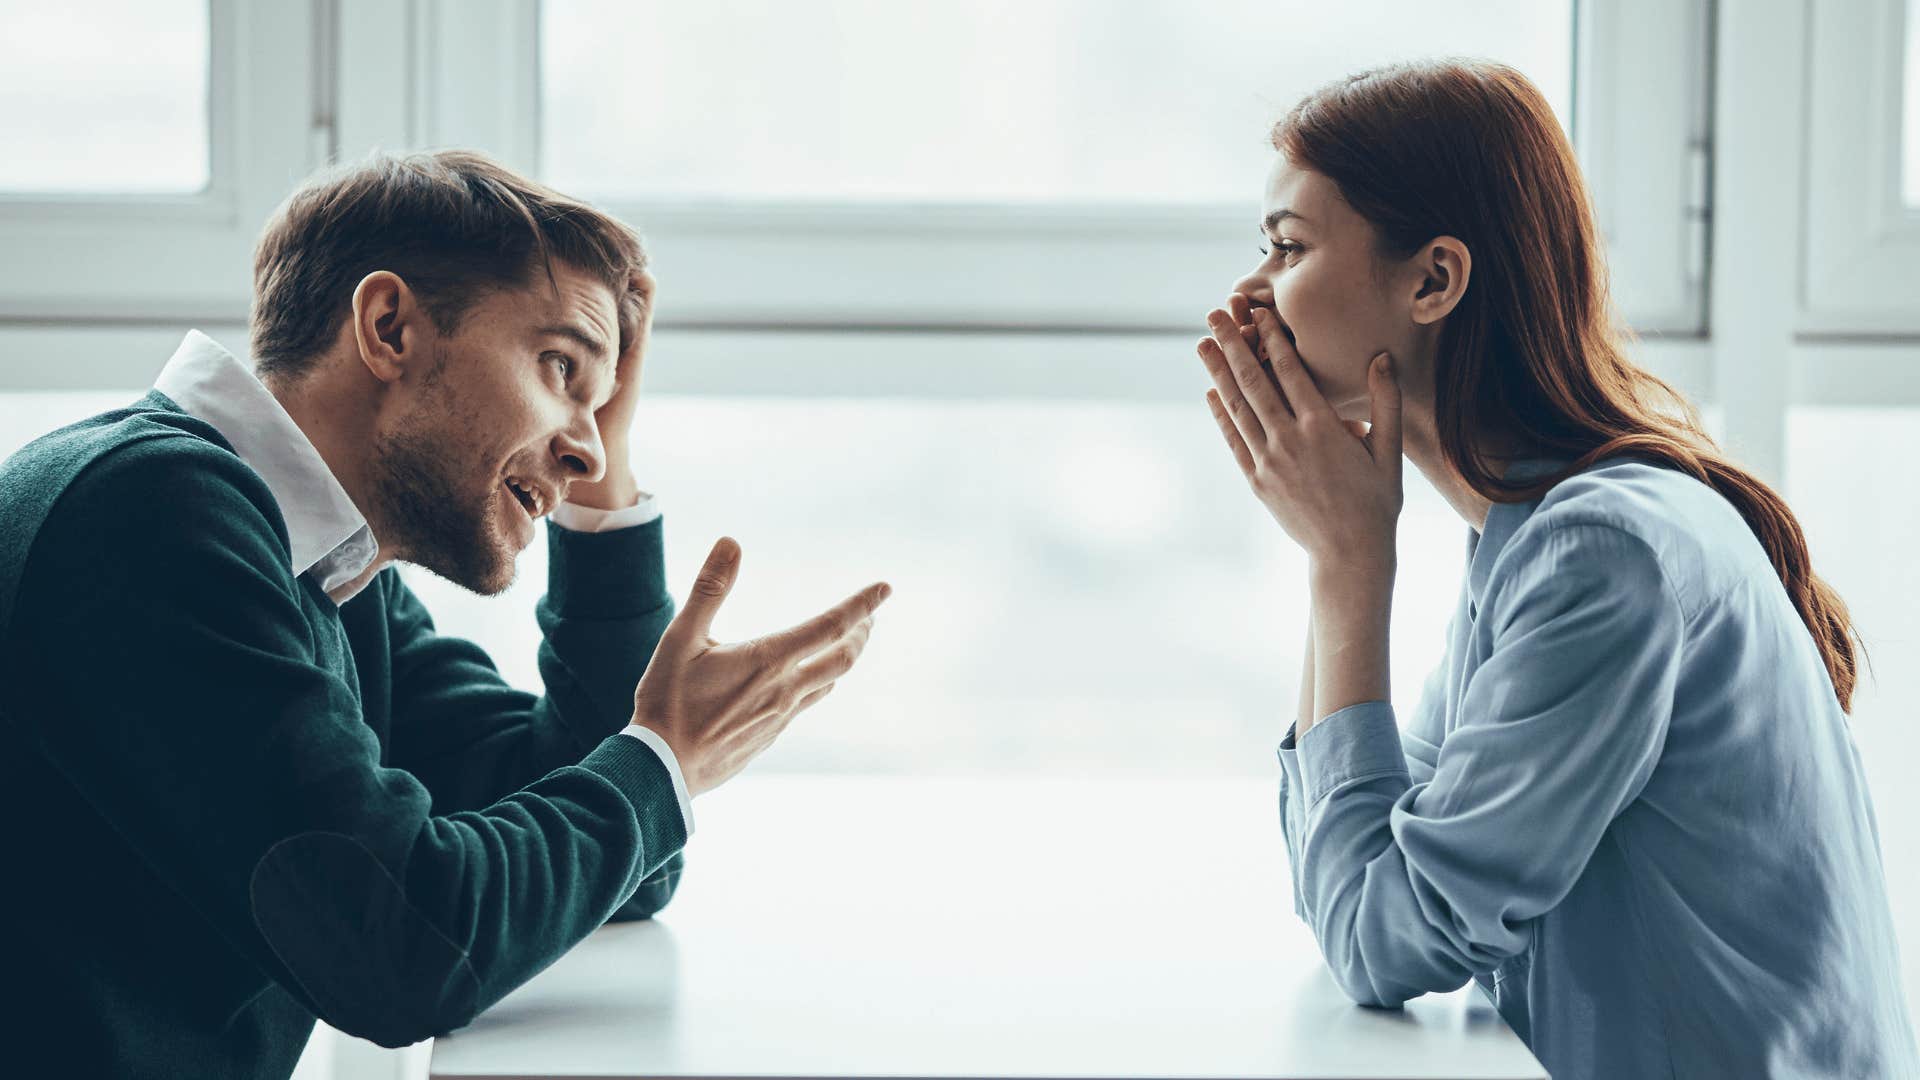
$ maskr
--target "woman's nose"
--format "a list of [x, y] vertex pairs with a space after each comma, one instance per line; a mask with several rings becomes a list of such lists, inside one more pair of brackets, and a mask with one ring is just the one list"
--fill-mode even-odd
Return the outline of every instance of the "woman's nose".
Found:
[[1253, 273], [1245, 276], [1236, 283], [1232, 290], [1246, 296], [1255, 306], [1271, 306], [1273, 293], [1270, 283], [1260, 274]]

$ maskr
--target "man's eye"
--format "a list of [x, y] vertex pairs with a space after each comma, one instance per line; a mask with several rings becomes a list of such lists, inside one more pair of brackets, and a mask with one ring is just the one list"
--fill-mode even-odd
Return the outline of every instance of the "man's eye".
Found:
[[558, 367], [564, 380], [570, 380], [573, 373], [573, 364], [570, 358], [563, 354], [553, 353], [546, 353], [544, 358]]

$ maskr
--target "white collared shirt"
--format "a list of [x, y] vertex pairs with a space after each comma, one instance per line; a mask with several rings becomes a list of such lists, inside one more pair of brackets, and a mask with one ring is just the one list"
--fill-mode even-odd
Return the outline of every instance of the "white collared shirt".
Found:
[[[366, 586], [362, 578], [377, 556], [378, 545], [365, 518], [306, 435], [262, 382], [225, 348], [200, 331], [189, 331], [153, 386], [190, 415], [211, 425], [231, 444], [236, 455], [262, 478], [280, 509], [287, 526], [295, 576], [308, 575], [338, 604], [344, 604]], [[660, 515], [655, 497], [644, 492], [635, 506], [609, 511], [564, 502], [550, 513], [550, 526], [581, 532], [600, 532], [646, 524]], [[621, 731], [647, 744], [668, 768], [689, 838], [693, 830], [690, 795], [674, 752], [658, 734], [636, 723]]]

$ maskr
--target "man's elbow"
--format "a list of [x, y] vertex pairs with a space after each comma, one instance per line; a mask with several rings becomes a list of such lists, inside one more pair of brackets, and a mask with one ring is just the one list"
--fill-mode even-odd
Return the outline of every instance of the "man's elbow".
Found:
[[360, 1015], [328, 1016], [321, 1017], [328, 1025], [351, 1037], [361, 1039], [389, 1049], [398, 1049], [447, 1034], [462, 1027], [465, 1023], [426, 1024], [391, 1016], [383, 1016], [377, 1010]]
[[290, 978], [286, 985], [323, 1021], [347, 1034], [389, 1047], [405, 1046], [469, 1024], [484, 1003], [481, 981], [467, 953], [417, 908], [381, 863], [356, 839], [338, 834], [307, 833], [278, 844], [256, 867], [251, 884], [252, 912], [256, 928]]
[[609, 917], [608, 922], [622, 922], [648, 919], [666, 907], [676, 893], [683, 867], [683, 856], [677, 853], [639, 884], [632, 895]]
[[449, 1033], [471, 1023], [479, 1011], [479, 1001], [469, 977], [449, 972], [441, 975], [423, 971], [405, 979], [395, 978], [383, 985], [364, 981], [352, 994], [314, 1002], [318, 1018], [343, 1033], [388, 1048], [401, 1048]]

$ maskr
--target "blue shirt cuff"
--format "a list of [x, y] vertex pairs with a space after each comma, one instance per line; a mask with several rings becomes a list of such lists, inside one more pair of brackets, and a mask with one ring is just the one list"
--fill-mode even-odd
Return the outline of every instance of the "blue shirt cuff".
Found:
[[1305, 789], [1299, 765], [1299, 753], [1296, 740], [1294, 725], [1290, 725], [1277, 750], [1277, 754], [1281, 769], [1281, 789], [1284, 797], [1290, 801], [1299, 801]]
[[1305, 895], [1300, 877], [1301, 853], [1304, 844], [1306, 809], [1302, 794], [1304, 790], [1293, 726], [1290, 726], [1277, 751], [1281, 769], [1279, 814], [1283, 835], [1288, 847], [1290, 880], [1295, 915], [1306, 920], [1311, 915], [1305, 905]]
[[[1304, 801], [1310, 809], [1335, 790], [1360, 780], [1395, 774], [1407, 775], [1407, 767], [1391, 703], [1382, 701], [1360, 703], [1340, 710], [1313, 725], [1290, 752], [1295, 755]], [[1288, 749], [1282, 744], [1283, 766]]]

